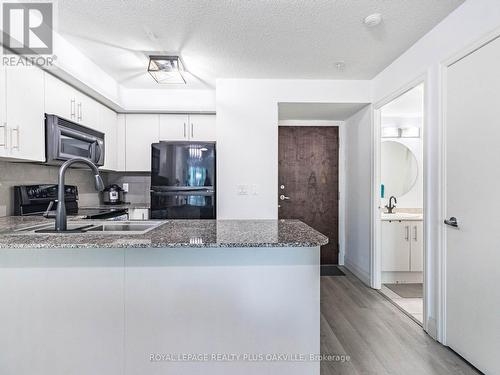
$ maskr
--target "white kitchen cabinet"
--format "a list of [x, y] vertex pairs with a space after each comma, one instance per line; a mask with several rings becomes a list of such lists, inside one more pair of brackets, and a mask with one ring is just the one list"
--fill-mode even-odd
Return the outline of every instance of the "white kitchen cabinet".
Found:
[[[33, 67], [6, 67], [5, 72], [6, 112], [6, 121], [3, 125], [3, 138], [1, 142], [5, 144], [5, 140], [7, 140], [7, 152], [6, 157], [23, 160], [41, 161], [45, 161], [44, 97], [44, 74], [40, 69]], [[5, 133], [7, 129], [7, 138]]]
[[106, 170], [118, 170], [118, 149], [117, 118], [117, 114], [112, 110], [102, 105], [101, 104], [100, 108], [99, 125], [99, 131], [105, 132], [105, 160], [104, 165], [102, 168]]
[[189, 135], [188, 131], [189, 123], [189, 115], [169, 114], [161, 114], [160, 117], [160, 140], [165, 141], [180, 141], [189, 140]]
[[100, 104], [93, 99], [48, 73], [45, 73], [45, 112], [49, 114], [53, 114], [94, 129], [98, 127], [100, 112]]
[[216, 117], [213, 115], [189, 115], [189, 139], [195, 141], [216, 141]]
[[151, 144], [159, 142], [159, 115], [155, 114], [127, 114], [125, 119], [126, 135], [126, 171], [144, 171], [149, 172], [151, 169]]
[[414, 221], [412, 222], [407, 222], [410, 224], [412, 236], [411, 240], [410, 257], [410, 271], [423, 271], [423, 221]]
[[126, 171], [126, 114], [117, 114], [117, 121], [116, 136], [117, 160], [116, 171]]
[[149, 218], [149, 209], [145, 208], [129, 208], [128, 211], [128, 219], [131, 220], [148, 220]]
[[216, 119], [215, 115], [199, 115], [195, 114], [189, 115], [169, 114], [160, 115], [160, 140], [165, 141], [216, 141], [216, 135], [215, 128], [216, 126]]
[[76, 90], [62, 81], [48, 73], [45, 73], [45, 113], [59, 116], [72, 121], [76, 121]]
[[411, 272], [423, 270], [423, 249], [422, 234], [423, 226], [421, 221], [382, 221], [382, 272]]
[[99, 125], [100, 118], [101, 114], [101, 108], [105, 107], [93, 99], [84, 94], [80, 92], [75, 90], [76, 92], [75, 98], [76, 102], [76, 122], [81, 124], [90, 128], [96, 129]]
[[8, 134], [7, 123], [6, 104], [5, 79], [6, 81], [5, 72], [5, 66], [0, 64], [0, 157], [4, 157], [8, 155]]

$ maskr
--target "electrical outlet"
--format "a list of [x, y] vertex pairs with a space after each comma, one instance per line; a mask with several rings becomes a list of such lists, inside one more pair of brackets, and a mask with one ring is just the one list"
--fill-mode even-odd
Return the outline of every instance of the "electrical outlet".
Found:
[[251, 189], [251, 194], [254, 195], [258, 195], [259, 185], [257, 184], [252, 184]]
[[248, 195], [248, 185], [244, 184], [239, 184], [241, 185], [237, 185], [237, 194], [240, 195]]

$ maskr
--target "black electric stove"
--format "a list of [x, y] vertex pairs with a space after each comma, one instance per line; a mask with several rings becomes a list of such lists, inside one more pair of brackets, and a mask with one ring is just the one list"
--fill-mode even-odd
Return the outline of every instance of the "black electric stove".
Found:
[[[14, 212], [16, 216], [37, 215], [43, 215], [51, 202], [55, 202], [51, 209], [55, 211], [57, 207], [57, 201], [58, 185], [54, 184], [40, 184], [38, 185], [23, 185], [14, 187]], [[105, 207], [107, 208], [93, 208], [83, 209], [78, 207], [78, 190], [77, 186], [71, 185], [65, 185], [65, 202], [67, 215], [72, 216], [81, 216], [86, 219], [106, 219], [115, 218], [127, 214], [127, 210], [123, 208]]]

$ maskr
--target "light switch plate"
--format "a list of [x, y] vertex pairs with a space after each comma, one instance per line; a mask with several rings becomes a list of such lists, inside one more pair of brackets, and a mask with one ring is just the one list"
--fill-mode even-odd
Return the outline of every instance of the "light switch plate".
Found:
[[238, 185], [237, 186], [237, 194], [240, 195], [248, 195], [248, 185], [244, 184], [240, 184]]
[[124, 191], [124, 192], [128, 192], [129, 190], [129, 184], [127, 183], [123, 183], [122, 187]]

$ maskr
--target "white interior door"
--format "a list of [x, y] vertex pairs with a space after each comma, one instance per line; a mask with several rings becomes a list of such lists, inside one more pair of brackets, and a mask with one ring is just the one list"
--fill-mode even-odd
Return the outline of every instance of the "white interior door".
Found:
[[499, 147], [500, 133], [500, 40], [497, 39], [450, 66], [447, 73], [446, 104], [446, 218], [457, 217], [458, 227], [446, 226], [446, 339], [449, 346], [486, 374], [500, 374], [500, 361], [498, 357], [500, 346], [500, 232], [500, 151]]

